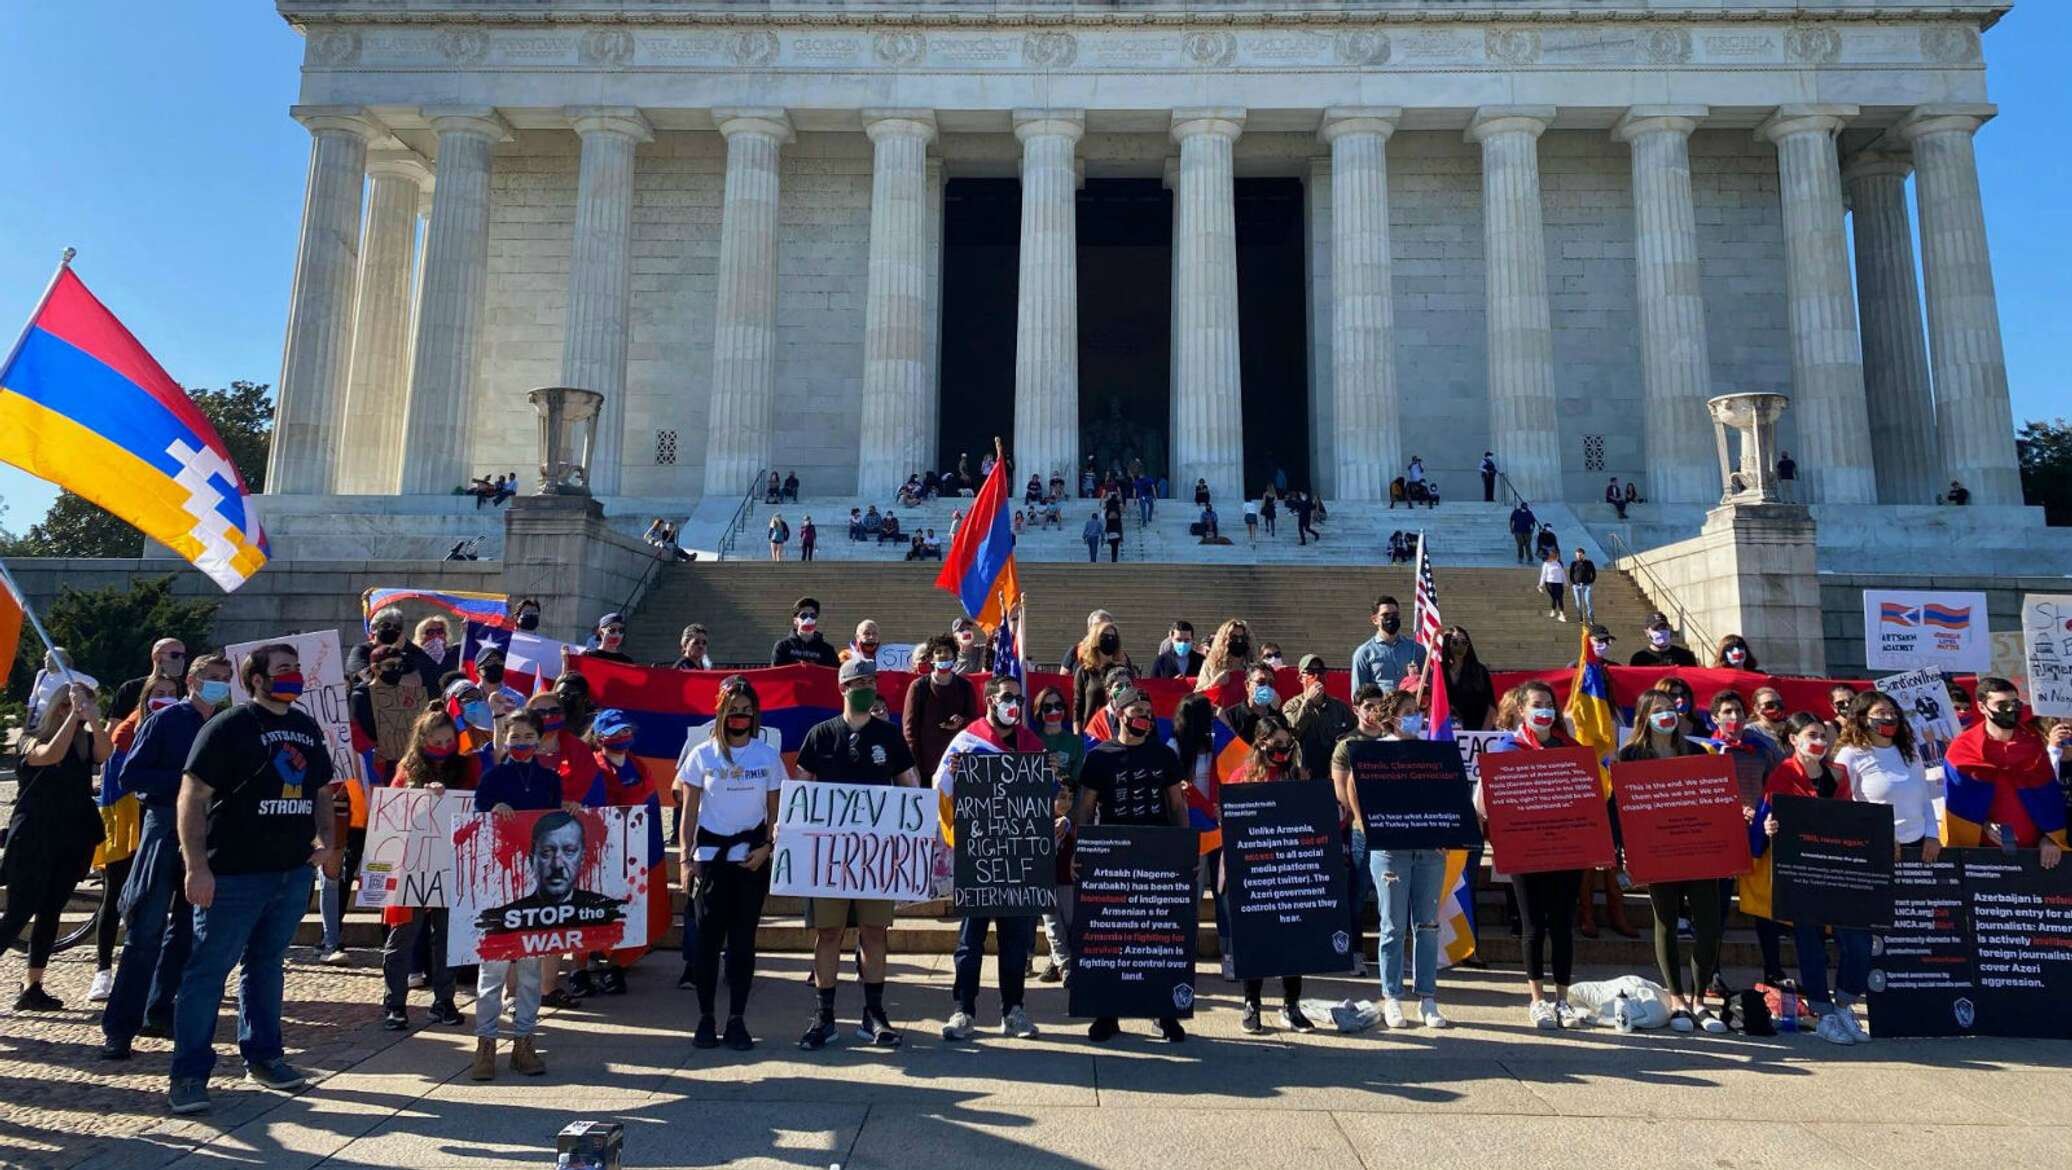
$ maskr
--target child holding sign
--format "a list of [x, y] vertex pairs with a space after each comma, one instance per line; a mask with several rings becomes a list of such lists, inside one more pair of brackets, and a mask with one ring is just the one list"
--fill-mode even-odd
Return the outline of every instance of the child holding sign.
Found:
[[[427, 936], [426, 977], [435, 999], [429, 1017], [438, 1024], [460, 1026], [466, 1021], [454, 1004], [455, 980], [447, 960], [448, 908], [395, 906], [384, 908], [384, 920], [390, 925], [383, 948], [383, 973], [385, 988], [382, 1022], [385, 1029], [399, 1031], [408, 1029], [406, 1007], [411, 969], [420, 934]], [[465, 791], [475, 788], [480, 769], [477, 757], [461, 754], [452, 721], [440, 710], [422, 712], [412, 726], [402, 758], [398, 762], [393, 786], [426, 789], [436, 794], [449, 790]]]
[[[514, 1039], [510, 1057], [511, 1071], [530, 1076], [543, 1075], [546, 1069], [532, 1042], [541, 1000], [542, 961], [537, 955], [504, 960], [482, 960], [477, 983], [477, 1046], [470, 1072], [472, 1080], [487, 1081], [495, 1077], [496, 1040], [506, 979], [514, 981]], [[539, 719], [528, 711], [519, 711], [505, 717], [499, 729], [496, 750], [499, 762], [482, 775], [474, 796], [474, 811], [506, 815], [518, 812], [554, 810], [562, 806], [560, 777], [540, 764], [536, 757], [541, 735]]]

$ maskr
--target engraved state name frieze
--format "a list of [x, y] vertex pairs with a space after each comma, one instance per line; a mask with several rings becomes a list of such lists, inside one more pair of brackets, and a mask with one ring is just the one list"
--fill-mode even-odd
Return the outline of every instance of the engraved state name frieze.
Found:
[[731, 34], [719, 33], [636, 35], [636, 55], [638, 59], [658, 64], [688, 64], [727, 59]]
[[1330, 60], [1332, 41], [1326, 36], [1305, 33], [1243, 34], [1237, 40], [1237, 56], [1241, 63], [1320, 63]]
[[1020, 42], [1019, 36], [929, 36], [927, 48], [928, 59], [933, 63], [941, 65], [972, 65], [1003, 64], [1017, 59]]
[[1747, 31], [1743, 32], [1701, 33], [1696, 40], [1701, 59], [1712, 62], [1778, 61], [1782, 59], [1782, 39], [1777, 33], [1768, 31]]
[[802, 62], [847, 62], [856, 60], [862, 52], [862, 42], [858, 38], [831, 36], [805, 36], [791, 39], [788, 44], [788, 54], [792, 59]]

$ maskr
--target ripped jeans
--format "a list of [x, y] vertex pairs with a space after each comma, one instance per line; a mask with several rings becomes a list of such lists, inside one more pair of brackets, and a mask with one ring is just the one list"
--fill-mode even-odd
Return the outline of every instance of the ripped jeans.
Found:
[[1404, 948], [1406, 932], [1415, 931], [1413, 994], [1419, 998], [1435, 997], [1439, 949], [1437, 912], [1445, 870], [1445, 852], [1440, 850], [1370, 851], [1369, 862], [1379, 901], [1379, 957], [1381, 989], [1388, 1000], [1404, 999]]

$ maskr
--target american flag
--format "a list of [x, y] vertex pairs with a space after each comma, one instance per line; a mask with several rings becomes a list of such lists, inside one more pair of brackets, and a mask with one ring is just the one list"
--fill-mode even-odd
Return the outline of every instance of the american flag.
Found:
[[1024, 666], [1020, 643], [1022, 610], [1019, 602], [1009, 602], [1001, 607], [1006, 616], [1000, 621], [995, 630], [992, 648], [992, 673], [1021, 681], [1024, 677]]
[[1419, 533], [1415, 565], [1414, 626], [1414, 640], [1435, 659], [1439, 656], [1443, 624], [1440, 614], [1431, 564], [1426, 547], [1424, 533]]

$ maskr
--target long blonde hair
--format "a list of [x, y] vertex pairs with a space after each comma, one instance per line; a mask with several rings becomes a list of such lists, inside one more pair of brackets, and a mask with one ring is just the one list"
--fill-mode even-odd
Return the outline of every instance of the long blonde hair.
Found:
[[[1097, 623], [1089, 628], [1077, 647], [1075, 655], [1078, 667], [1097, 670], [1127, 661], [1127, 656], [1120, 644], [1120, 632], [1116, 623], [1110, 618]], [[1116, 632], [1118, 640], [1117, 653], [1111, 658], [1104, 658], [1098, 644], [1103, 632], [1112, 630]]]
[[1199, 682], [1204, 685], [1219, 681], [1226, 672], [1232, 669], [1245, 669], [1249, 664], [1249, 656], [1234, 660], [1229, 649], [1229, 641], [1234, 631], [1242, 630], [1249, 640], [1249, 623], [1243, 618], [1230, 618], [1218, 627], [1203, 658], [1203, 664], [1198, 676]]

